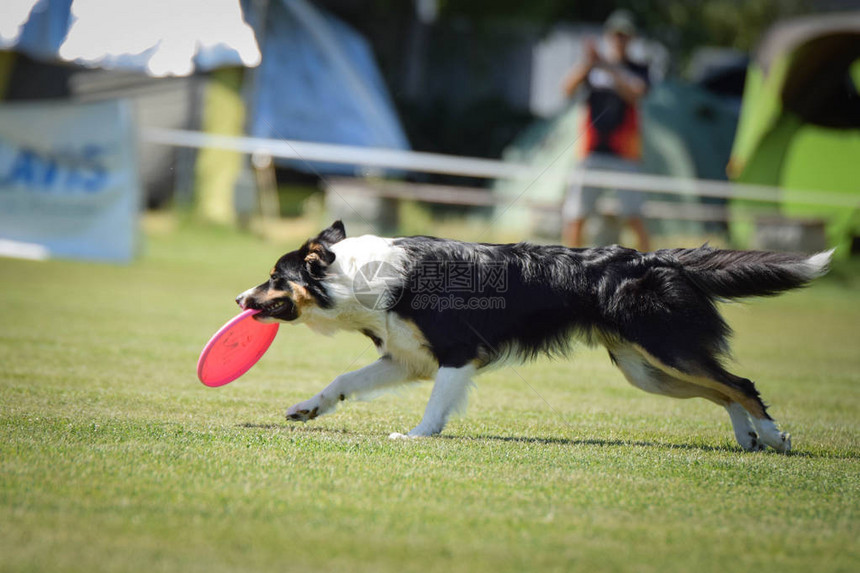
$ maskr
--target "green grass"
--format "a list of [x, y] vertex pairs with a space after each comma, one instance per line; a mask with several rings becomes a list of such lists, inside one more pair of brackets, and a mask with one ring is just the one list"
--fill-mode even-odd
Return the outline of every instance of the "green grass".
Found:
[[726, 413], [703, 401], [678, 401], [648, 395], [628, 386], [601, 351], [582, 349], [571, 362], [547, 362], [503, 370], [480, 377], [467, 417], [453, 421], [441, 439], [389, 442], [388, 432], [409, 430], [420, 418], [430, 387], [423, 385], [371, 402], [346, 404], [336, 415], [293, 426], [281, 417], [286, 407], [313, 394], [339, 373], [374, 359], [365, 337], [343, 334], [327, 340], [302, 327], [283, 327], [271, 350], [249, 374], [229, 386], [210, 390], [195, 380], [195, 359], [206, 340], [235, 310], [231, 298], [263, 277], [286, 245], [271, 245], [224, 231], [196, 229], [154, 233], [141, 260], [127, 267], [67, 262], [0, 261], [0, 571], [279, 571], [302, 570], [381, 571], [856, 571], [860, 566], [860, 427], [860, 297], [856, 272], [840, 272], [804, 291], [724, 309], [737, 331], [735, 371], [756, 380], [775, 417], [794, 435], [794, 454], [742, 453], [734, 442]]

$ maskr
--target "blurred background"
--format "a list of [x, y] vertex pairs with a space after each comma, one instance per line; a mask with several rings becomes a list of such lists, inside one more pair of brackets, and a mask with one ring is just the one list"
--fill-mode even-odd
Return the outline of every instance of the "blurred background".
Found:
[[[812, 251], [835, 246], [843, 259], [860, 251], [860, 4], [851, 0], [635, 0], [611, 2], [472, 0], [189, 0], [138, 2], [130, 0], [5, 0], [0, 7], [0, 254], [32, 258], [60, 257], [127, 262], [142, 252], [142, 227], [216, 224], [277, 241], [308, 233], [337, 217], [344, 219], [349, 233], [432, 234], [475, 240], [561, 242], [565, 223], [561, 205], [576, 180], [606, 191], [587, 221], [586, 244], [634, 243], [612, 191], [621, 187], [642, 195], [641, 215], [654, 247], [711, 243], [736, 247]], [[590, 103], [588, 89], [565, 94], [564, 79], [587, 58], [590, 44], [604, 55], [610, 31], [606, 20], [620, 9], [634, 22], [626, 57], [647, 70], [648, 91], [634, 104], [641, 147], [635, 174], [581, 169], [579, 149]]]

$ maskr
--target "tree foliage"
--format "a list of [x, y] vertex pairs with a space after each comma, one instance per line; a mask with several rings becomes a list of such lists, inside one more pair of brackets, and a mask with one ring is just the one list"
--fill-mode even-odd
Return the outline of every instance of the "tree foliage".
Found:
[[600, 23], [616, 8], [629, 8], [639, 20], [642, 33], [661, 41], [683, 60], [697, 47], [705, 45], [729, 47], [745, 51], [752, 51], [764, 32], [777, 20], [812, 12], [816, 5], [810, 0], [620, 0], [599, 3], [593, 2], [562, 0], [533, 0], [526, 2], [515, 0], [439, 0], [440, 15], [447, 18], [464, 17], [476, 20], [524, 20], [547, 26], [563, 21]]

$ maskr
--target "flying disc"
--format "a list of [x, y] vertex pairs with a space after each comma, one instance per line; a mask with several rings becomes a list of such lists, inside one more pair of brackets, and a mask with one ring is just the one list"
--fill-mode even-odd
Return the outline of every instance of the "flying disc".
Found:
[[224, 385], [240, 377], [252, 367], [268, 350], [278, 331], [279, 323], [262, 323], [252, 318], [259, 310], [247, 309], [223, 325], [212, 337], [203, 349], [198, 360], [197, 369], [198, 378], [205, 386], [216, 387]]

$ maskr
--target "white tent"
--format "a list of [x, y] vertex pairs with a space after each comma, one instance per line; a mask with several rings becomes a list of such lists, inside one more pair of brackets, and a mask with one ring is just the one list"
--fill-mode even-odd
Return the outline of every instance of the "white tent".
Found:
[[152, 77], [183, 76], [224, 66], [239, 66], [252, 67], [259, 65], [261, 57], [253, 31], [243, 19], [239, 0], [156, 0], [145, 2], [137, 0], [4, 0], [0, 7], [0, 49], [17, 50], [37, 59], [65, 61], [91, 67], [145, 72]]

